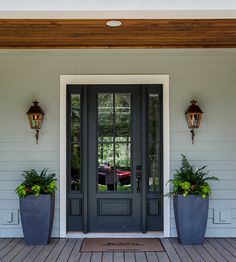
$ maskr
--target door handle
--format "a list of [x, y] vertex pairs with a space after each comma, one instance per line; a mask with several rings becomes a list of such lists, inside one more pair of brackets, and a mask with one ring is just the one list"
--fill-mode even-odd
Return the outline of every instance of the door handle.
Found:
[[140, 193], [141, 189], [142, 172], [142, 168], [141, 165], [137, 165], [136, 168], [136, 174], [137, 188], [137, 193]]

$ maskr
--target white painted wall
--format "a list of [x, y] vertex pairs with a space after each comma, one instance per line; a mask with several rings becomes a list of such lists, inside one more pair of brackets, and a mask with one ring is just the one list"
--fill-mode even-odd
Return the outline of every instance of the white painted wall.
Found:
[[25, 11], [42, 10], [46, 11], [59, 10], [63, 11], [74, 10], [82, 10], [86, 11], [91, 10], [217, 10], [234, 9], [236, 8], [236, 4], [234, 0], [200, 0], [196, 1], [182, 0], [168, 0], [164, 1], [160, 0], [125, 0], [121, 1], [113, 0], [106, 1], [108, 0], [72, 0], [68, 1], [62, 0], [43, 0], [39, 1], [23, 0], [0, 0], [0, 10], [20, 10]]
[[[211, 174], [219, 177], [222, 181], [212, 183], [213, 193], [210, 205], [207, 236], [236, 236], [236, 135], [236, 107], [235, 103], [236, 91], [236, 49], [174, 50], [165, 50], [21, 50], [0, 50], [0, 57], [0, 237], [22, 236], [21, 225], [1, 225], [2, 213], [6, 210], [19, 209], [18, 199], [14, 191], [15, 187], [20, 181], [20, 175], [23, 170], [31, 168], [41, 169], [47, 167], [56, 172], [59, 179], [59, 109], [60, 75], [76, 74], [170, 74], [170, 116], [171, 172], [179, 166], [181, 153], [185, 153], [196, 166], [207, 165]], [[190, 133], [187, 127], [184, 114], [189, 102], [193, 98], [197, 99], [204, 112], [202, 127], [196, 133], [196, 139], [195, 146], [191, 144]], [[38, 99], [42, 108], [46, 114], [39, 140], [39, 145], [35, 146], [34, 133], [29, 128], [25, 113], [34, 99]], [[232, 210], [232, 224], [213, 224], [213, 208], [224, 208]], [[56, 196], [56, 210], [53, 233], [54, 237], [59, 235], [59, 190]], [[173, 214], [173, 210], [171, 207], [171, 230], [173, 237], [176, 233]]]

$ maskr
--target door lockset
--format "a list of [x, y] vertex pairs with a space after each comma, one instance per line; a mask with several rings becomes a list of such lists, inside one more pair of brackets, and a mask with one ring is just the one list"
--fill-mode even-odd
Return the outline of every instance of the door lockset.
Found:
[[137, 193], [140, 193], [141, 187], [142, 173], [142, 169], [141, 165], [137, 165], [136, 168], [136, 174], [137, 188]]

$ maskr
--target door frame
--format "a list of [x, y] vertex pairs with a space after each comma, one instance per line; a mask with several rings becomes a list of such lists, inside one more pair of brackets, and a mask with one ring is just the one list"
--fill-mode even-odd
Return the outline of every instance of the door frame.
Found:
[[[68, 84], [83, 84], [87, 85], [92, 84], [153, 84], [162, 84], [163, 88], [163, 192], [165, 195], [169, 190], [169, 186], [165, 184], [170, 178], [170, 135], [169, 122], [170, 118], [169, 113], [169, 75], [60, 75], [60, 238], [68, 237], [66, 229], [66, 222], [67, 218], [66, 205], [67, 196], [66, 187], [67, 180], [66, 173], [66, 147], [66, 123], [67, 119], [66, 108], [67, 101], [66, 88]], [[170, 199], [164, 196], [163, 203], [163, 234], [159, 236], [170, 237]], [[85, 198], [85, 206], [87, 202]], [[87, 208], [84, 209], [87, 213]]]

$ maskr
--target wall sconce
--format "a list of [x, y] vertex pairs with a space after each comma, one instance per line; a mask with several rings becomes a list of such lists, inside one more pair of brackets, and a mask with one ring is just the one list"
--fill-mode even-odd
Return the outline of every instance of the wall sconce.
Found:
[[194, 140], [195, 134], [194, 130], [195, 128], [199, 128], [200, 125], [203, 112], [197, 104], [197, 101], [193, 100], [192, 102], [191, 100], [191, 104], [187, 110], [185, 114], [186, 116], [188, 126], [191, 130], [192, 138], [192, 144], [194, 144]]
[[38, 103], [36, 100], [33, 102], [33, 106], [31, 106], [26, 114], [28, 115], [29, 124], [31, 129], [35, 129], [36, 131], [35, 137], [36, 139], [36, 144], [38, 144], [39, 132], [39, 131], [41, 128], [44, 116], [44, 114], [40, 106], [38, 106], [39, 101]]

